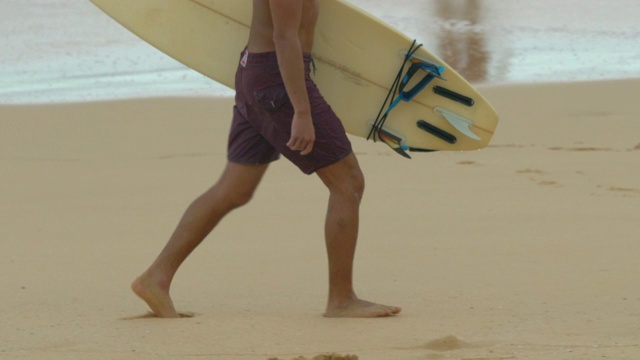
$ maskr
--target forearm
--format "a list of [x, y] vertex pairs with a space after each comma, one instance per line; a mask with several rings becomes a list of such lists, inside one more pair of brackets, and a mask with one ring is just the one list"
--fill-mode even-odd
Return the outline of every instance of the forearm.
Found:
[[304, 63], [302, 49], [296, 33], [296, 36], [287, 35], [281, 36], [274, 36], [274, 40], [279, 67], [288, 95], [296, 113], [310, 113], [310, 107], [308, 95], [306, 87]]
[[299, 37], [299, 31], [303, 8], [301, 0], [271, 0], [270, 5], [273, 22], [273, 40], [276, 50], [280, 70], [288, 95], [297, 114], [310, 114], [310, 109], [308, 94], [306, 88], [305, 73], [302, 48]]
[[308, 92], [306, 88], [305, 67], [302, 48], [299, 37], [299, 31], [303, 8], [301, 0], [271, 0], [270, 4], [273, 23], [273, 40], [276, 50], [280, 72], [288, 95], [294, 110], [294, 114], [291, 125], [291, 136], [287, 145], [292, 150], [299, 151], [301, 155], [307, 155], [312, 151], [315, 135]]

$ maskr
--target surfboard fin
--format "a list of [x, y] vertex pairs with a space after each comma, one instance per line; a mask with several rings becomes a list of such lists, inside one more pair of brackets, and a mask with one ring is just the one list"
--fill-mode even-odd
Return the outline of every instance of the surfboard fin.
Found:
[[411, 156], [406, 152], [410, 148], [402, 143], [402, 138], [391, 133], [383, 129], [379, 129], [378, 134], [378, 138], [381, 140], [391, 148], [397, 153], [406, 158], [411, 159]]
[[469, 120], [463, 117], [448, 110], [444, 109], [440, 107], [435, 107], [434, 112], [439, 114], [443, 116], [450, 124], [460, 132], [465, 135], [472, 139], [480, 141], [482, 139], [471, 131], [470, 127], [473, 123]]

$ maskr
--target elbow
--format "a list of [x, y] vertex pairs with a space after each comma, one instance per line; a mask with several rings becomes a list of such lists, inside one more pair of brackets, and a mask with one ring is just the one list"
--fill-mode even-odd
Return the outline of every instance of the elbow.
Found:
[[288, 46], [290, 44], [294, 44], [298, 39], [298, 34], [294, 32], [288, 31], [274, 31], [272, 39], [274, 44], [276, 48], [280, 48]]

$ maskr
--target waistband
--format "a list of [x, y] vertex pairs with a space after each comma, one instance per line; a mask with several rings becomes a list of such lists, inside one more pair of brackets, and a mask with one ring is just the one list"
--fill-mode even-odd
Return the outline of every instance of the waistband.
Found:
[[[277, 56], [275, 51], [270, 52], [254, 53], [250, 52], [245, 48], [241, 54], [241, 60], [245, 65], [254, 64], [277, 64]], [[305, 63], [309, 63], [313, 61], [311, 53], [303, 53], [303, 58]]]

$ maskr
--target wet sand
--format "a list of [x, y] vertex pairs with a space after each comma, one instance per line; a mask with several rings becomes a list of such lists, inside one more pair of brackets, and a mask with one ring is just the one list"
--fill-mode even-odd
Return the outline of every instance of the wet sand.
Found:
[[[408, 1], [354, 0], [355, 4], [404, 32], [441, 57], [474, 84], [531, 83], [618, 79], [640, 76], [640, 49], [637, 45], [640, 37], [640, 2], [633, 0], [608, 1], [544, 0], [523, 4], [500, 0], [458, 0]], [[184, 67], [137, 38], [105, 15], [88, 1], [66, 0], [7, 0], [0, 15], [0, 33], [5, 34], [0, 50], [0, 103], [31, 103], [97, 100], [155, 96], [232, 96], [231, 91]]]

